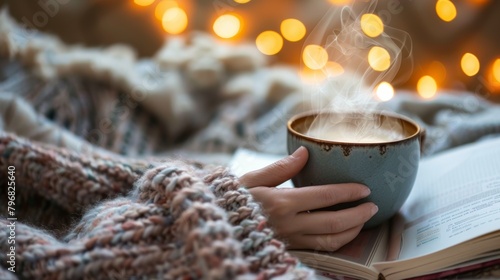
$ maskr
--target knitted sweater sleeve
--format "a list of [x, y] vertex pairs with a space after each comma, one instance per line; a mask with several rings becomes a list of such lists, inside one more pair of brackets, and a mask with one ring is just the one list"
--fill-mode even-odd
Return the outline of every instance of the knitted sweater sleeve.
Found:
[[[15, 255], [15, 274], [8, 272], [7, 254], [1, 254], [0, 275], [13, 278], [40, 279], [204, 279], [267, 279], [280, 276], [286, 279], [305, 279], [314, 276], [312, 271], [299, 265], [298, 261], [288, 254], [283, 243], [273, 238], [273, 232], [266, 224], [266, 219], [259, 206], [244, 188], [240, 188], [237, 178], [224, 169], [200, 170], [199, 166], [176, 160], [166, 160], [150, 165], [128, 159], [118, 158], [103, 158], [96, 155], [73, 154], [63, 149], [31, 143], [12, 135], [3, 134], [0, 138], [0, 169], [6, 171], [8, 166], [15, 166], [16, 188]], [[0, 213], [0, 250], [5, 253], [10, 249], [7, 240], [10, 233], [8, 216], [3, 206]], [[6, 179], [2, 176], [1, 199], [6, 197]]]

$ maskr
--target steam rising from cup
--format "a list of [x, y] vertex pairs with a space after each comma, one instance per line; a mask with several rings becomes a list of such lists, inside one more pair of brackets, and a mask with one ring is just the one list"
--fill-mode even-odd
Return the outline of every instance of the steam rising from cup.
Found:
[[[407, 79], [410, 75], [413, 64], [411, 56], [411, 39], [407, 33], [387, 26], [376, 14], [377, 1], [353, 1], [352, 6], [332, 7], [309, 35], [304, 44], [301, 70], [313, 70], [319, 80], [323, 81], [307, 88], [304, 93], [313, 109], [320, 112], [334, 112], [338, 113], [355, 112], [359, 118], [355, 120], [355, 125], [346, 126], [341, 118], [325, 117], [333, 114], [318, 114], [318, 118], [312, 123], [308, 135], [332, 141], [351, 142], [375, 141], [381, 137], [387, 141], [394, 140], [395, 135], [385, 135], [381, 127], [392, 127], [387, 131], [393, 131], [400, 124], [381, 124], [379, 118], [374, 117], [373, 113], [377, 110], [379, 102], [374, 95], [374, 89], [381, 82], [396, 82]], [[402, 64], [405, 71], [400, 71]]]

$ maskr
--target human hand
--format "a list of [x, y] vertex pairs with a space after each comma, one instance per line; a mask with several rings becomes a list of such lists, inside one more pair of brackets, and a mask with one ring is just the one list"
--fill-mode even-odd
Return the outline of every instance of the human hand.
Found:
[[264, 168], [247, 173], [240, 177], [239, 182], [248, 188], [255, 200], [261, 203], [263, 210], [268, 216], [269, 222], [278, 236], [286, 241], [289, 249], [316, 249], [328, 251], [335, 251], [355, 238], [363, 227], [364, 223], [370, 219], [378, 210], [377, 206], [370, 202], [364, 203], [352, 208], [335, 211], [322, 211], [308, 212], [308, 211], [345, 202], [357, 201], [369, 195], [370, 191], [367, 187], [360, 184], [351, 183], [326, 185], [297, 188], [276, 188], [274, 187], [293, 177], [304, 167], [308, 158], [307, 148], [301, 147], [291, 155]]

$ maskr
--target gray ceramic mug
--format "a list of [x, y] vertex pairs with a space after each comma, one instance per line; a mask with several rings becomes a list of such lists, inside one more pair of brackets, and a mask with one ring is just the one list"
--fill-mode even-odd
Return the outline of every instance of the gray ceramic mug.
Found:
[[[331, 118], [342, 121], [345, 127], [351, 126], [354, 130], [359, 123], [360, 118], [366, 119], [366, 114], [356, 113], [310, 112], [297, 115], [291, 118], [288, 123], [287, 146], [289, 155], [301, 146], [306, 147], [309, 153], [309, 158], [304, 168], [292, 180], [296, 187], [343, 183], [360, 183], [370, 187], [371, 193], [367, 198], [351, 203], [344, 203], [316, 210], [323, 210], [334, 211], [351, 207], [370, 201], [375, 203], [379, 207], [379, 211], [365, 224], [364, 229], [376, 226], [391, 218], [401, 207], [409, 195], [415, 180], [419, 165], [422, 133], [420, 126], [408, 118], [397, 114], [377, 112], [370, 114], [374, 126], [381, 130], [386, 129], [392, 130], [395, 123], [400, 135], [399, 139], [395, 139], [373, 143], [366, 143], [326, 140], [316, 137], [308, 136], [308, 130], [319, 115], [326, 119]], [[390, 126], [384, 125], [391, 122]], [[335, 134], [335, 130], [329, 132]]]

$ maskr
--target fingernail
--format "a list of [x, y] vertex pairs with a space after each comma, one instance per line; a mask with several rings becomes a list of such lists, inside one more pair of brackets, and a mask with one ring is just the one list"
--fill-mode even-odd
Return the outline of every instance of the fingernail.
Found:
[[304, 146], [300, 146], [295, 152], [291, 154], [292, 157], [297, 158], [299, 157], [300, 153], [302, 153], [305, 148]]
[[361, 190], [361, 195], [364, 197], [368, 196], [369, 194], [370, 196], [371, 191], [368, 187], [364, 187], [362, 191]]
[[379, 209], [377, 205], [373, 205], [371, 209], [371, 214], [374, 215], [378, 212]]

